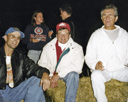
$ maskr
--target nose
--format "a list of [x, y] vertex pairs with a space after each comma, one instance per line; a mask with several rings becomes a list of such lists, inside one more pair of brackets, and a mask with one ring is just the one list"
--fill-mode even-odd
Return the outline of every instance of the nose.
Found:
[[106, 19], [109, 19], [110, 17], [110, 15], [108, 15], [107, 14]]
[[62, 38], [65, 38], [65, 35], [62, 35]]
[[109, 18], [111, 16], [107, 15], [106, 18]]

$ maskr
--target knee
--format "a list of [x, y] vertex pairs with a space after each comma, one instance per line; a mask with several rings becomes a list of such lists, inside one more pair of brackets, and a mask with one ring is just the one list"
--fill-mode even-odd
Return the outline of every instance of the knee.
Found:
[[91, 76], [91, 80], [95, 80], [96, 81], [101, 78], [103, 78], [102, 71], [98, 70], [96, 70], [92, 72]]
[[28, 79], [35, 80], [41, 80], [39, 78], [35, 76], [32, 76]]
[[71, 72], [66, 75], [67, 78], [65, 79], [72, 79], [79, 80], [79, 74], [76, 72]]
[[67, 86], [67, 82], [69, 85], [69, 83], [73, 84], [78, 85], [79, 81], [79, 74], [75, 72], [72, 72], [68, 73], [64, 79], [64, 81], [66, 84]]
[[67, 76], [74, 78], [75, 77], [79, 77], [79, 74], [76, 72], [70, 72], [70, 74], [69, 72]]
[[35, 77], [37, 76], [33, 76], [28, 79], [30, 83], [31, 82], [33, 84], [37, 83], [38, 85], [40, 81], [40, 78]]

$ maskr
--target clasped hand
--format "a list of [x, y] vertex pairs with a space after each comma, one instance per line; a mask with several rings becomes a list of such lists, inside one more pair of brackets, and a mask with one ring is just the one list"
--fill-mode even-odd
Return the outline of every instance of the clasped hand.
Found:
[[58, 81], [60, 77], [59, 78], [58, 74], [56, 74], [52, 76], [50, 82], [51, 89], [52, 88], [58, 87], [58, 85], [57, 81]]
[[98, 62], [97, 63], [95, 69], [98, 70], [99, 70], [103, 71], [104, 69], [103, 63], [100, 61]]

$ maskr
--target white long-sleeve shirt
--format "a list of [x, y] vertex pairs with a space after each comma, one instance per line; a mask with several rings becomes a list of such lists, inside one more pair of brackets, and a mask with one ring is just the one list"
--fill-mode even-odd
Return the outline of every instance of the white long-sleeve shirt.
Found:
[[[83, 48], [78, 44], [73, 41], [72, 38], [70, 38], [65, 49], [70, 48], [70, 49], [69, 53], [68, 53], [62, 57], [62, 58], [57, 68], [58, 75], [62, 78], [66, 76], [69, 73], [73, 71], [78, 73], [79, 75], [82, 71], [83, 63], [84, 63], [84, 59]], [[57, 58], [55, 45], [57, 40], [57, 38], [55, 38], [47, 44], [45, 46], [42, 51], [42, 53], [38, 62], [39, 65], [46, 68], [50, 71], [50, 76], [53, 76], [53, 72], [54, 73], [57, 62]]]
[[106, 34], [104, 30], [104, 26], [103, 26], [99, 29], [94, 32], [91, 36], [88, 43], [86, 51], [85, 60], [86, 63], [92, 71], [95, 70], [95, 67], [98, 61], [101, 61], [103, 63], [104, 67], [104, 69], [110, 72], [112, 72], [120, 69], [126, 67], [125, 65], [128, 64], [128, 33], [122, 28], [116, 25], [115, 26], [119, 29], [119, 33], [117, 38], [114, 42], [110, 40], [110, 39], [107, 34]]

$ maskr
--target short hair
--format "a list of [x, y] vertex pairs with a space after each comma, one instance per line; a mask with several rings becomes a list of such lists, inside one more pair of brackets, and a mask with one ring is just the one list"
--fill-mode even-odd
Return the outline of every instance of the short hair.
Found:
[[31, 23], [34, 27], [36, 24], [36, 22], [34, 18], [35, 16], [36, 18], [38, 13], [40, 13], [44, 14], [40, 11], [35, 11], [32, 16], [31, 21]]
[[66, 5], [62, 5], [59, 9], [66, 12], [67, 14], [72, 15], [72, 9], [70, 5], [68, 4], [64, 4]]
[[101, 11], [101, 17], [103, 15], [103, 11], [106, 9], [113, 9], [114, 11], [115, 16], [118, 16], [118, 10], [116, 6], [112, 4], [108, 4], [110, 5], [106, 5]]

